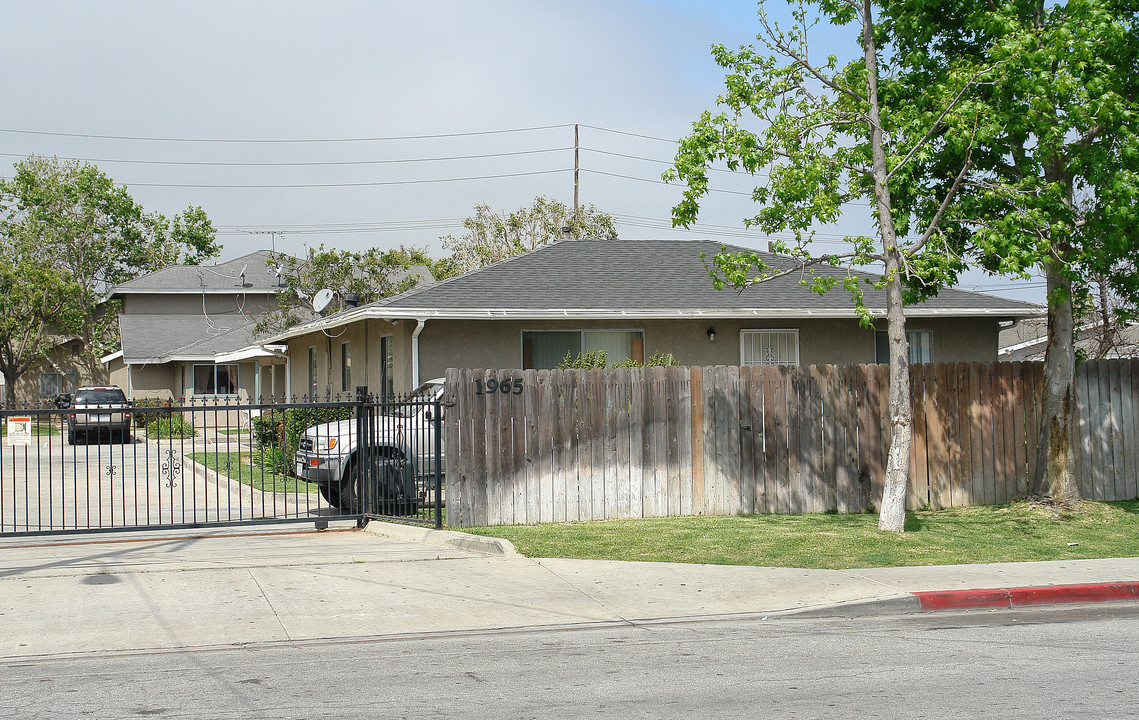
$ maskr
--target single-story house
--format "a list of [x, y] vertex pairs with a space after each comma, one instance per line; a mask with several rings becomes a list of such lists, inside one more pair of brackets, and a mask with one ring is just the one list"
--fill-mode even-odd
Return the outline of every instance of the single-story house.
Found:
[[[1002, 330], [1000, 337], [999, 361], [1044, 361], [1047, 342], [1047, 319], [1042, 317], [1028, 319]], [[1139, 323], [1129, 323], [1119, 328], [1113, 346], [1105, 358], [1139, 357]], [[1075, 347], [1093, 358], [1098, 353], [1098, 325], [1093, 322], [1077, 322]]]
[[[884, 319], [877, 332], [860, 327], [851, 298], [841, 288], [819, 295], [800, 285], [795, 274], [737, 291], [716, 291], [700, 257], [720, 252], [719, 242], [656, 240], [564, 240], [432, 285], [298, 325], [266, 340], [286, 346], [291, 368], [290, 393], [300, 396], [351, 394], [356, 386], [406, 393], [422, 380], [441, 376], [449, 366], [509, 369], [552, 368], [566, 357], [603, 349], [611, 362], [644, 361], [656, 354], [672, 354], [682, 365], [837, 364], [885, 362]], [[1036, 305], [952, 288], [907, 309], [913, 362], [996, 361], [1000, 327], [1044, 312]], [[885, 293], [864, 284], [865, 302], [878, 317], [885, 317]], [[761, 253], [773, 265], [789, 262], [787, 258]]]
[[277, 294], [283, 282], [266, 249], [218, 264], [171, 266], [121, 284], [110, 291], [108, 298], [122, 301], [119, 323], [121, 350], [103, 358], [112, 383], [121, 386], [132, 399], [147, 397], [172, 398], [253, 398], [286, 392], [286, 360], [282, 349], [257, 345], [252, 350], [254, 324], [277, 305]]

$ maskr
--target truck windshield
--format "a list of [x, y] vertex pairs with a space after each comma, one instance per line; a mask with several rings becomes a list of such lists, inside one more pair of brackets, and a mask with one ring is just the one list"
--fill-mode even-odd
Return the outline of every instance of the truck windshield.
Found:
[[407, 398], [406, 404], [400, 403], [395, 405], [392, 411], [392, 414], [403, 417], [410, 417], [434, 399], [441, 389], [441, 385], [437, 383], [428, 382], [422, 384], [413, 391]]

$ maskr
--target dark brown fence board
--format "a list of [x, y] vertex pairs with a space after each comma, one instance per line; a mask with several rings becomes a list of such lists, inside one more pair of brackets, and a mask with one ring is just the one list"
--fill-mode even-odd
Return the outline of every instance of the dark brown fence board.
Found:
[[1040, 419], [1043, 394], [1043, 363], [1033, 363], [1028, 374], [1031, 384], [1029, 391], [1033, 400], [1030, 407], [1026, 408], [1026, 452], [1028, 463], [1028, 483], [1031, 490], [1035, 480], [1037, 444], [1039, 436]]
[[968, 451], [968, 433], [962, 430], [967, 427], [967, 405], [965, 401], [968, 385], [968, 375], [967, 366], [962, 363], [952, 363], [947, 365], [946, 378], [946, 403], [945, 407], [947, 426], [946, 431], [949, 455], [950, 494], [947, 502], [950, 507], [959, 507], [965, 504], [964, 497]]
[[1025, 418], [1028, 404], [1032, 402], [1029, 396], [1030, 381], [1027, 376], [1025, 362], [1015, 362], [1010, 364], [1012, 368], [1011, 372], [1013, 385], [1012, 394], [1013, 409], [1012, 414], [1012, 434], [1014, 445], [1015, 484], [1013, 490], [1015, 497], [1025, 497], [1029, 491], [1028, 479], [1027, 442]]
[[1016, 496], [1016, 462], [1015, 441], [1013, 435], [1013, 415], [1015, 408], [1013, 402], [1013, 388], [1012, 367], [1010, 363], [996, 363], [994, 372], [995, 388], [999, 388], [999, 393], [995, 399], [996, 415], [1000, 441], [997, 447], [999, 455], [995, 463], [995, 472], [998, 480], [996, 503], [1008, 503]]
[[923, 365], [910, 365], [910, 389], [914, 400], [913, 405], [916, 411], [912, 413], [911, 424], [912, 428], [909, 479], [906, 494], [907, 508], [913, 510], [928, 504], [929, 498], [928, 490], [929, 484], [928, 478], [926, 436], [926, 416], [924, 409], [928, 403], [925, 397]]
[[925, 364], [923, 368], [925, 389], [924, 393], [926, 433], [928, 493], [930, 506], [936, 510], [951, 506], [948, 476], [950, 469], [950, 462], [948, 442], [948, 409], [949, 399], [945, 364]]

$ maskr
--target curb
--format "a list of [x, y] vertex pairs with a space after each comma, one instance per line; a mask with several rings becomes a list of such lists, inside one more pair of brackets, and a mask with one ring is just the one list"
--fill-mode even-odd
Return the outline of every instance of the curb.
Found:
[[1139, 600], [1139, 582], [1098, 583], [1012, 588], [975, 589], [943, 591], [914, 592], [922, 611], [932, 611], [966, 609], [1007, 609], [1034, 605]]
[[367, 533], [399, 539], [430, 544], [483, 554], [510, 557], [519, 556], [512, 543], [506, 539], [480, 536], [454, 531], [417, 527], [409, 525], [371, 520], [362, 530]]

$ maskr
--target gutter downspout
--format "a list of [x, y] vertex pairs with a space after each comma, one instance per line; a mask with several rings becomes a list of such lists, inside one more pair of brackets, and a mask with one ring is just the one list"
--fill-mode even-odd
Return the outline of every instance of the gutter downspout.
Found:
[[418, 388], [420, 383], [419, 354], [419, 336], [425, 325], [425, 319], [421, 318], [417, 320], [417, 325], [412, 334], [412, 389]]

